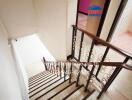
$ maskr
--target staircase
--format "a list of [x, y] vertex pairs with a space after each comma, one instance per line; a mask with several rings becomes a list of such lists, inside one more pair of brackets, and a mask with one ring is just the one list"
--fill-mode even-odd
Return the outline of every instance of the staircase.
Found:
[[[43, 57], [43, 62], [46, 70], [34, 76], [29, 79], [29, 96], [30, 100], [94, 100], [98, 99], [105, 100], [111, 100], [106, 96], [104, 95], [114, 80], [123, 68], [132, 71], [132, 67], [129, 63], [128, 65], [129, 60], [132, 60], [132, 55], [128, 53], [97, 37], [88, 32], [73, 25], [72, 46], [71, 55], [67, 56], [67, 61], [58, 61], [54, 62], [46, 61]], [[124, 59], [123, 61], [114, 61], [114, 62], [110, 60], [107, 61], [107, 56], [110, 50], [112, 50], [125, 58]], [[100, 45], [101, 49], [103, 46], [104, 50], [102, 52], [101, 50], [101, 55], [99, 59], [94, 60], [93, 57], [94, 53], [94, 49], [98, 48], [97, 47], [96, 44]], [[97, 58], [96, 55], [94, 58]], [[86, 49], [88, 48], [89, 50]]]
[[34, 76], [29, 79], [29, 96], [30, 100], [67, 100], [65, 99], [72, 100], [86, 100], [94, 91], [95, 90], [89, 91], [90, 90], [84, 91], [85, 90], [85, 86], [83, 84], [81, 85], [77, 85], [77, 81], [73, 78], [69, 78], [71, 77], [67, 74], [66, 76], [61, 70], [61, 74], [59, 73], [55, 73], [50, 70], [51, 71], [46, 70], [48, 71], [44, 71]]
[[[47, 61], [44, 63], [47, 70], [44, 71], [34, 76], [29, 79], [29, 96], [30, 100], [96, 100], [97, 95], [99, 94], [98, 89], [98, 83], [96, 84], [97, 80], [96, 82], [91, 82], [96, 79], [94, 78], [96, 77], [92, 77], [96, 65], [100, 64], [100, 63], [95, 62], [97, 63], [90, 62], [90, 63], [83, 62], [83, 63], [71, 61], [63, 62], [65, 61], [57, 62], [49, 62]], [[88, 72], [85, 68], [84, 70], [84, 68], [89, 65], [90, 70], [91, 69], [90, 74]], [[104, 97], [100, 99], [102, 100], [110, 100], [107, 96], [103, 96]], [[103, 63], [102, 64], [107, 65], [105, 66], [112, 64], [107, 62]], [[117, 65], [122, 64], [120, 63], [112, 63], [113, 64], [112, 65], [116, 64]], [[91, 68], [90, 67], [91, 65]]]

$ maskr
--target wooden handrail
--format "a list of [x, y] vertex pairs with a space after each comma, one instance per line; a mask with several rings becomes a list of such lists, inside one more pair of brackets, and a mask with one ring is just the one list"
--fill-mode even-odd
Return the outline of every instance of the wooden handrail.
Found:
[[121, 54], [125, 56], [130, 58], [131, 60], [132, 58], [132, 54], [125, 51], [119, 48], [118, 48], [115, 46], [103, 40], [98, 37], [97, 37], [89, 32], [76, 26], [77, 25], [72, 25], [72, 27], [75, 27], [73, 28], [79, 30], [83, 32], [88, 36], [90, 37], [94, 40], [105, 46], [109, 47], [115, 51], [116, 51]]
[[122, 62], [83, 62], [69, 61], [55, 61], [57, 62], [51, 61], [46, 61], [45, 64], [48, 63], [70, 63], [79, 64], [86, 65], [84, 64], [89, 65], [96, 65], [94, 66], [99, 65], [100, 65], [100, 64], [105, 66], [114, 67], [120, 67], [124, 68], [128, 70], [131, 70], [132, 72], [132, 66], [128, 65], [129, 64], [125, 64]]
[[125, 64], [121, 65], [124, 66], [122, 67], [128, 70], [132, 70], [132, 66], [128, 65], [129, 64]]

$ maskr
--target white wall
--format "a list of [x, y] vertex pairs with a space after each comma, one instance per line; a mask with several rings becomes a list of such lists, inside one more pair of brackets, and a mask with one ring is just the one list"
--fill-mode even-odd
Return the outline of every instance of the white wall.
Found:
[[121, 18], [120, 18], [117, 26], [114, 32], [114, 34], [112, 38], [111, 43], [119, 48], [121, 48], [121, 49], [126, 51], [127, 52], [132, 54], [132, 45], [127, 45], [130, 44], [131, 44], [132, 40], [132, 26], [131, 28], [132, 24], [132, 1], [130, 0], [128, 0], [128, 2], [122, 14]]
[[113, 38], [114, 36], [118, 36], [119, 34], [127, 31], [132, 32], [132, 26], [131, 28], [132, 24], [132, 1], [130, 0], [128, 0], [128, 2], [121, 17], [118, 24], [116, 29], [115, 30]]
[[19, 84], [18, 79], [16, 72], [16, 67], [13, 61], [13, 59], [11, 53], [10, 47], [9, 47], [7, 38], [6, 31], [5, 32], [4, 28], [0, 22], [0, 100], [22, 100], [22, 97]]
[[76, 15], [77, 5], [77, 1], [79, 0], [68, 0], [67, 3], [68, 1], [67, 12], [67, 29], [66, 42], [66, 50], [67, 48], [66, 52], [67, 56], [71, 54], [72, 38], [72, 26], [70, 25], [75, 25], [76, 19]]
[[[113, 38], [111, 41], [115, 46], [115, 42], [116, 39], [120, 39], [121, 36], [119, 35], [124, 35], [124, 37], [126, 33], [127, 36], [127, 33], [125, 32], [129, 31], [130, 33], [127, 38], [125, 37], [123, 38], [126, 40], [122, 41], [118, 40], [117, 41], [121, 43], [116, 44], [117, 47], [119, 44], [124, 44], [124, 42], [127, 43], [127, 39], [132, 38], [132, 34], [131, 36], [132, 32], [132, 0], [128, 0], [128, 2], [121, 17], [117, 26], [114, 33]], [[114, 82], [113, 81], [112, 87], [113, 87], [119, 91], [120, 91], [120, 93], [127, 97], [130, 100], [132, 99], [132, 71], [130, 71], [123, 69], [118, 76]], [[130, 53], [132, 53], [131, 51], [132, 47], [131, 44], [125, 44], [127, 45], [125, 49], [127, 51], [128, 48], [131, 48], [129, 52]], [[131, 43], [132, 39], [131, 41], [129, 40], [128, 40], [128, 43]], [[122, 47], [119, 48], [124, 49], [123, 45]], [[130, 66], [132, 63], [131, 61]]]
[[34, 33], [38, 33], [42, 41], [49, 50], [57, 60], [62, 60], [66, 59], [66, 37], [67, 11], [67, 0], [0, 0], [0, 15], [3, 22], [9, 34], [8, 33], [9, 38], [14, 38], [23, 36], [28, 35]]
[[104, 24], [102, 29], [100, 37], [105, 40], [106, 40], [107, 37], [109, 32], [114, 19], [119, 6], [121, 0], [111, 0], [110, 6], [109, 6], [108, 10]]
[[19, 56], [18, 59], [20, 59], [23, 64], [22, 64], [23, 66], [26, 70], [28, 74], [28, 77], [30, 77], [39, 73], [43, 71], [44, 70], [45, 70], [44, 66], [42, 62], [42, 58], [45, 57], [46, 60], [49, 61], [55, 61], [55, 59], [45, 46], [43, 44], [40, 40], [38, 36], [36, 35], [38, 34], [32, 34], [34, 35], [25, 36], [27, 37], [18, 38], [16, 42], [14, 39], [13, 43], [13, 47], [14, 45], [15, 50]]
[[67, 0], [35, 0], [34, 5], [35, 3], [36, 13], [36, 18], [38, 19], [37, 24], [38, 30], [38, 34], [40, 38], [45, 45], [57, 60], [65, 60], [66, 58], [66, 31], [67, 25], [66, 27], [67, 21]]
[[24, 36], [28, 34], [30, 34], [36, 31], [36, 28], [34, 10], [32, 0], [0, 0], [0, 15], [3, 22], [3, 24], [5, 24], [6, 29], [8, 32], [9, 37], [12, 38], [17, 37]]
[[28, 83], [28, 76], [26, 71], [25, 66], [22, 60], [21, 59], [20, 55], [16, 48], [15, 47], [14, 42], [16, 41], [12, 40], [10, 41], [10, 45], [12, 53], [16, 67], [16, 73], [18, 77], [18, 79], [20, 86], [22, 93], [21, 91], [24, 100], [27, 100], [28, 98], [28, 91], [29, 93], [28, 88], [29, 90]]

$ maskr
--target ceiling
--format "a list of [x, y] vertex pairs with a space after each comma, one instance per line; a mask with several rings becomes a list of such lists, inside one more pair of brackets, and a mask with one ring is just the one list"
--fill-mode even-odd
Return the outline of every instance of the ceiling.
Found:
[[0, 21], [1, 19], [8, 33], [9, 37], [18, 37], [24, 35], [30, 34], [35, 32], [36, 25], [35, 22], [35, 9], [34, 11], [33, 1], [31, 0], [0, 0]]

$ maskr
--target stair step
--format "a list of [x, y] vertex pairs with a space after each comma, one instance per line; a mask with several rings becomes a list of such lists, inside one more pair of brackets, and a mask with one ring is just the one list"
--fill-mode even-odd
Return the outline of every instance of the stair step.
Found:
[[51, 72], [48, 71], [44, 71], [36, 75], [29, 78], [28, 81], [29, 82], [31, 82], [36, 79], [39, 78], [39, 77], [47, 74]]
[[[45, 89], [51, 84], [55, 82], [56, 80], [60, 79], [60, 77], [56, 77], [56, 75], [53, 80], [48, 83], [45, 84], [36, 90], [34, 91], [30, 90], [29, 93], [30, 96], [34, 94], [38, 93]], [[47, 81], [48, 81], [48, 80], [47, 79]]]
[[68, 86], [69, 84], [69, 80], [68, 78], [65, 82], [63, 79], [61, 83], [56, 85], [57, 86], [51, 87], [53, 88], [49, 90], [36, 99], [37, 100], [46, 100], [58, 92], [64, 88], [64, 86]]
[[64, 97], [63, 100], [65, 100], [71, 96], [73, 94], [78, 91], [80, 90], [78, 89], [82, 89], [80, 88], [84, 87], [84, 85], [81, 85], [79, 86], [73, 91], [69, 94]]
[[50, 79], [51, 79], [56, 76], [58, 75], [49, 75], [49, 76], [40, 81], [39, 81], [35, 83], [30, 86], [29, 85], [29, 90], [33, 88], [34, 88], [34, 87], [46, 82]]
[[77, 83], [75, 81], [73, 82], [66, 87], [65, 87], [57, 93], [48, 99], [49, 100], [61, 100], [67, 95], [71, 93], [77, 88], [75, 83]]
[[36, 98], [40, 97], [42, 95], [53, 88], [54, 87], [59, 84], [63, 82], [64, 81], [64, 77], [60, 78], [61, 77], [58, 77], [52, 81], [52, 84], [51, 82], [49, 83], [44, 87], [42, 87], [38, 90], [31, 94], [30, 95], [30, 99], [32, 100], [36, 100]]
[[42, 80], [50, 76], [50, 75], [54, 75], [52, 73], [48, 73], [45, 75], [40, 77], [33, 81], [29, 83], [29, 87], [30, 86], [35, 83], [37, 83], [37, 82]]
[[29, 80], [29, 81], [36, 77], [37, 76], [42, 74], [46, 72], [47, 71], [43, 71], [35, 75], [30, 77]]
[[[97, 100], [97, 97], [99, 93], [100, 92], [96, 91], [90, 96], [88, 96], [90, 97], [85, 100]], [[104, 95], [99, 99], [102, 100], [113, 100], [108, 97], [109, 96]]]
[[69, 97], [68, 96], [67, 100], [81, 100], [89, 94], [91, 93], [88, 91], [85, 92], [84, 90], [85, 90], [84, 86], [83, 88], [81, 88]]
[[[87, 94], [82, 100], [86, 100], [96, 91], [94, 90], [93, 90]], [[95, 100], [96, 100], [96, 99], [95, 98]]]
[[[76, 82], [73, 77], [72, 80], [72, 81], [73, 82], [69, 83], [69, 77], [67, 74], [65, 82], [64, 80], [64, 74], [62, 74], [62, 77], [59, 76], [53, 73], [50, 73], [49, 71], [45, 71], [43, 72], [37, 76], [37, 75], [30, 79], [29, 90], [29, 96], [30, 100], [96, 100], [97, 94], [97, 93], [93, 91], [91, 92], [89, 91], [85, 92], [84, 89], [84, 85], [79, 85], [77, 88], [76, 86]], [[93, 94], [92, 96], [90, 95]], [[103, 100], [105, 100], [104, 98]]]
[[36, 86], [28, 90], [30, 90], [29, 94], [30, 93], [31, 93], [36, 90], [52, 82], [53, 82], [54, 79], [58, 78], [56, 75], [52, 77], [41, 83], [36, 85]]

